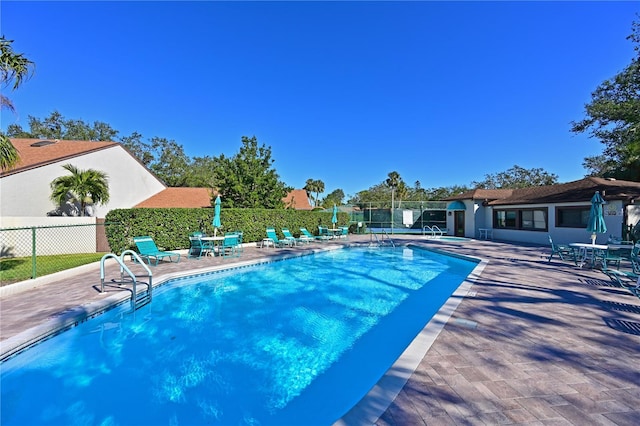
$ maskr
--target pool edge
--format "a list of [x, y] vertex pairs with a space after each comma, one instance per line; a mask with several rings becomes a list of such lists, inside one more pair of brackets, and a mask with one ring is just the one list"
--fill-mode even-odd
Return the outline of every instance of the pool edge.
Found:
[[332, 425], [335, 426], [370, 425], [376, 424], [382, 414], [387, 410], [411, 377], [430, 348], [461, 302], [469, 293], [473, 284], [477, 281], [488, 263], [485, 259], [469, 256], [464, 256], [429, 247], [425, 247], [418, 244], [411, 244], [424, 249], [478, 261], [476, 266], [433, 317], [418, 334], [395, 362], [362, 399], [345, 414]]

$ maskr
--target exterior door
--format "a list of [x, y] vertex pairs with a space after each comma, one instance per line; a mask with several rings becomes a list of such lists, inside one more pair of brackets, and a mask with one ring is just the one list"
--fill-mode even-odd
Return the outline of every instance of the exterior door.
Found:
[[454, 236], [464, 237], [465, 235], [465, 211], [459, 210], [461, 211], [454, 211]]

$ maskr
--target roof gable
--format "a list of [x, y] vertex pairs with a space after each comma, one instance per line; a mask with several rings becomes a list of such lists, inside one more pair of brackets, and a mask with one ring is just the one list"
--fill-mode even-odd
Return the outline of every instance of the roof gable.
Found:
[[0, 176], [6, 176], [26, 171], [35, 168], [67, 160], [76, 157], [97, 151], [114, 147], [119, 146], [117, 142], [74, 141], [62, 140], [48, 141], [37, 139], [9, 139], [19, 153], [20, 160], [14, 167], [1, 173]]

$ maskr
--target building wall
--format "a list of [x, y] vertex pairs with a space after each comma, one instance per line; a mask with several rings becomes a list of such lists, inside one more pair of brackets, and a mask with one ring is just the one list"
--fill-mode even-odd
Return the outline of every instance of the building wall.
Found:
[[0, 179], [0, 217], [8, 216], [19, 217], [46, 217], [46, 213], [57, 208], [56, 204], [50, 200], [51, 191], [50, 184], [53, 179], [69, 173], [61, 167], [66, 164], [71, 164], [81, 169], [93, 169], [105, 172], [108, 176], [110, 200], [108, 204], [94, 207], [93, 217], [104, 217], [108, 211], [117, 208], [129, 208], [165, 189], [164, 185], [138, 162], [131, 155], [118, 145], [111, 148], [80, 156], [67, 160], [7, 176]]
[[[550, 234], [556, 243], [587, 242], [591, 242], [591, 234], [584, 229], [578, 228], [572, 228], [556, 227], [556, 207], [569, 206], [590, 206], [590, 204], [580, 203], [557, 203], [559, 204], [542, 205], [538, 204], [534, 205], [519, 205], [509, 206], [509, 208], [533, 208], [548, 207], [548, 216], [547, 221], [548, 227], [548, 231], [531, 231], [500, 229], [493, 229], [493, 239], [539, 244], [549, 244], [548, 235]], [[623, 226], [622, 201], [611, 201], [604, 207], [604, 216], [607, 229], [607, 233], [596, 235], [596, 243], [605, 245], [610, 235], [621, 238]], [[485, 207], [487, 219], [493, 217], [493, 209], [490, 207]]]

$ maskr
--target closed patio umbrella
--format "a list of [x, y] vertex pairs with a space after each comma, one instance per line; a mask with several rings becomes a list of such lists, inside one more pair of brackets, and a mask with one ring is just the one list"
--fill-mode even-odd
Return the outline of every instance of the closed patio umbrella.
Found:
[[595, 244], [596, 236], [597, 233], [606, 233], [607, 229], [603, 213], [603, 207], [602, 207], [605, 202], [597, 190], [591, 200], [591, 207], [587, 226], [586, 231], [592, 233], [591, 238], [593, 244]]
[[214, 228], [214, 236], [216, 236], [218, 228], [221, 227], [220, 213], [221, 207], [221, 200], [219, 194], [216, 198], [214, 205], [215, 207], [214, 212], [214, 216], [212, 221], [212, 225]]
[[332, 221], [331, 219], [334, 229], [338, 220], [337, 219], [337, 214], [338, 210], [336, 204], [334, 204], [333, 208], [333, 212]]

